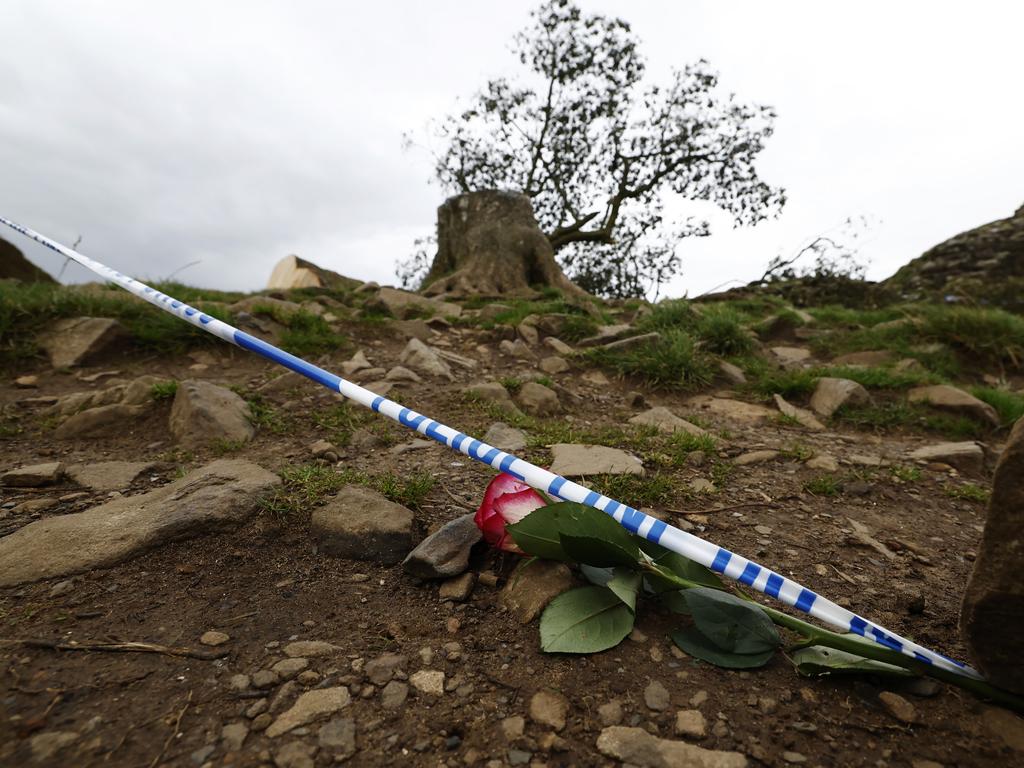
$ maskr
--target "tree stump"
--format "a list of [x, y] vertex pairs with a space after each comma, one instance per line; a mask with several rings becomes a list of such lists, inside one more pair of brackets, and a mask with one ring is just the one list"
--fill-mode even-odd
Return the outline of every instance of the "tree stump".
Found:
[[566, 277], [554, 259], [554, 252], [547, 237], [538, 226], [528, 197], [522, 194], [493, 190], [466, 193], [450, 198], [438, 208], [438, 250], [424, 284], [423, 292], [429, 295], [443, 294], [453, 296], [479, 295], [502, 296], [535, 294], [534, 286], [552, 286], [570, 295], [583, 296], [588, 295]]

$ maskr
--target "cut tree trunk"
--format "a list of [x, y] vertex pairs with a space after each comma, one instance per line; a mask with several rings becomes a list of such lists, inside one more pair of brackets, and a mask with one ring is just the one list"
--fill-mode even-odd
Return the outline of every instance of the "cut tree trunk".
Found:
[[589, 295], [569, 280], [555, 261], [551, 245], [535, 220], [530, 200], [526, 195], [494, 190], [467, 193], [450, 198], [438, 208], [438, 250], [424, 284], [424, 293], [431, 295], [445, 294], [451, 296], [482, 295], [494, 296], [533, 295], [535, 286], [552, 286], [570, 295], [583, 296]]

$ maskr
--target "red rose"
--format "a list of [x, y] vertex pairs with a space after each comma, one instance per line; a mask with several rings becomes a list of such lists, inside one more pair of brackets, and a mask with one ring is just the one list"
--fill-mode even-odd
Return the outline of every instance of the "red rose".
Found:
[[487, 487], [484, 499], [473, 519], [487, 542], [493, 546], [506, 551], [523, 553], [506, 530], [506, 525], [519, 522], [532, 511], [547, 504], [546, 499], [525, 483], [507, 474], [502, 473], [495, 477]]

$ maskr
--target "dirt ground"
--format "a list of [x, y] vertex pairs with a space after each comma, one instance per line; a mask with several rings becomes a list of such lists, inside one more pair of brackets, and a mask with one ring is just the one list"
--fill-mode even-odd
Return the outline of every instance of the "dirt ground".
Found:
[[[1021, 720], [946, 684], [881, 682], [867, 678], [804, 679], [780, 653], [763, 670], [725, 671], [673, 652], [668, 635], [680, 619], [651, 605], [640, 608], [635, 635], [612, 650], [584, 658], [541, 654], [536, 623], [522, 627], [501, 606], [498, 595], [516, 559], [477, 548], [470, 569], [499, 575], [496, 586], [479, 583], [467, 603], [441, 602], [436, 583], [418, 582], [396, 567], [318, 556], [304, 517], [281, 520], [257, 513], [239, 530], [171, 544], [110, 569], [81, 574], [54, 595], [57, 579], [0, 591], [0, 764], [71, 766], [303, 765], [280, 751], [289, 743], [302, 742], [315, 766], [332, 765], [339, 750], [317, 746], [320, 721], [277, 738], [251, 730], [238, 748], [220, 739], [224, 725], [250, 721], [245, 712], [265, 693], [231, 690], [230, 676], [265, 669], [284, 657], [280, 647], [292, 639], [329, 641], [341, 650], [310, 661], [321, 686], [348, 686], [353, 702], [339, 714], [355, 721], [355, 753], [345, 758], [353, 766], [616, 765], [595, 748], [603, 725], [597, 709], [613, 700], [622, 703], [622, 722], [673, 739], [679, 709], [698, 709], [707, 720], [707, 735], [692, 742], [709, 749], [740, 751], [756, 766], [1007, 766], [1024, 763]], [[816, 473], [796, 458], [737, 467], [717, 493], [682, 496], [657, 511], [694, 527], [695, 533], [761, 562], [891, 629], [956, 658], [966, 658], [957, 630], [958, 606], [984, 522], [984, 503], [948, 493], [964, 481], [947, 469], [925, 468], [917, 480], [902, 480], [885, 467], [934, 438], [911, 434], [813, 433], [777, 420], [746, 426], [704, 415], [713, 429], [726, 430], [725, 455], [801, 444], [837, 456], [847, 482], [838, 496], [815, 495], [802, 488]], [[0, 442], [0, 469], [55, 459], [69, 463], [114, 459], [158, 461], [127, 493], [142, 493], [214, 458], [214, 452], [177, 452], [166, 434], [167, 400], [134, 432], [112, 440], [58, 442], [28, 407], [20, 409], [23, 433]], [[415, 516], [421, 534], [476, 507], [492, 472], [438, 446], [395, 454], [387, 447], [342, 455], [342, 464], [367, 471], [430, 472], [437, 482]], [[486, 332], [462, 331], [452, 348], [481, 360], [477, 371], [458, 370], [457, 382], [404, 384], [389, 396], [479, 437], [493, 419], [464, 401], [460, 392], [469, 381], [525, 374], [535, 367], [502, 356]], [[332, 394], [311, 387], [280, 409], [291, 418], [284, 435], [263, 431], [237, 454], [273, 471], [310, 460], [308, 445], [324, 434], [311, 415], [333, 403]], [[272, 376], [273, 367], [224, 345], [204, 372], [190, 371], [190, 357], [108, 361], [125, 379], [152, 372], [178, 379], [201, 377], [250, 389]], [[555, 379], [578, 398], [562, 397], [568, 417], [581, 426], [623, 425], [636, 412], [626, 403], [635, 381], [591, 384], [577, 368]], [[364, 663], [387, 652], [407, 656], [403, 677], [425, 667], [445, 672], [446, 690], [440, 697], [413, 692], [401, 706], [387, 710], [361, 671]], [[202, 650], [219, 658], [204, 659], [148, 653], [61, 651], [27, 643], [135, 641]], [[54, 488], [2, 490], [2, 503], [46, 497], [60, 500], [41, 516], [79, 512], [107, 498], [66, 484]], [[528, 716], [530, 698], [543, 688], [561, 692], [571, 703], [566, 725], [557, 735]], [[0, 404], [98, 387], [41, 368], [41, 387], [31, 391], [0, 384]], [[376, 363], [394, 364], [404, 342], [383, 328], [355, 340]], [[917, 710], [914, 725], [895, 720], [877, 698], [884, 689], [900, 692]], [[74, 741], [50, 755], [32, 754], [32, 736], [52, 731], [76, 733]], [[693, 413], [686, 395], [645, 391], [648, 404], [668, 406], [681, 416]], [[854, 539], [850, 519], [859, 522], [897, 555], [893, 560]], [[644, 690], [659, 679], [671, 695], [671, 706], [658, 712], [645, 705]], [[207, 630], [222, 630], [231, 640], [212, 651], [198, 643]], [[3, 536], [36, 518], [8, 513], [0, 521]], [[681, 486], [708, 474], [707, 466], [676, 469]], [[396, 444], [409, 440], [399, 426], [390, 426]], [[543, 463], [547, 451], [534, 448], [527, 457]], [[515, 716], [526, 717], [524, 732], [517, 736]], [[341, 355], [325, 361], [337, 371]]]

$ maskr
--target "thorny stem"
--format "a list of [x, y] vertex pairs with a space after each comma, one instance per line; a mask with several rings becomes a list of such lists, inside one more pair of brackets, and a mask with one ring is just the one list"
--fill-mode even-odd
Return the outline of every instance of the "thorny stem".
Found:
[[[964, 676], [937, 666], [921, 662], [893, 649], [825, 629], [771, 607], [760, 604], [739, 590], [737, 595], [758, 607], [777, 625], [797, 633], [803, 638], [793, 647], [800, 648], [817, 645], [847, 652], [862, 657], [896, 666], [921, 676], [929, 676], [967, 690], [982, 698], [988, 699], [1013, 710], [1024, 712], [1024, 698], [993, 686], [988, 682]], [[643, 562], [642, 568], [678, 585], [682, 590], [708, 586], [682, 578], [670, 570], [652, 563]]]

